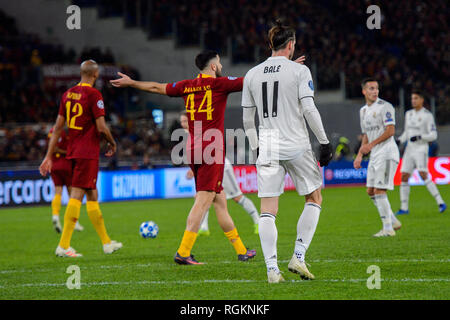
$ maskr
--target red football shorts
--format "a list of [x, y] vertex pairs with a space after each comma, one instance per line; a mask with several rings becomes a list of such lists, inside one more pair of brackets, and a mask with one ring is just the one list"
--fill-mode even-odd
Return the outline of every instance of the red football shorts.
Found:
[[63, 158], [55, 161], [54, 161], [51, 172], [51, 177], [53, 181], [55, 186], [65, 186], [69, 187], [71, 186], [72, 178], [72, 166], [71, 161], [64, 158]]
[[224, 164], [190, 164], [190, 167], [194, 174], [195, 181], [196, 187], [196, 191], [215, 191], [218, 195], [223, 189], [222, 185], [224, 170]]
[[72, 182], [71, 186], [83, 189], [96, 189], [96, 185], [99, 168], [99, 159], [71, 159], [72, 163]]

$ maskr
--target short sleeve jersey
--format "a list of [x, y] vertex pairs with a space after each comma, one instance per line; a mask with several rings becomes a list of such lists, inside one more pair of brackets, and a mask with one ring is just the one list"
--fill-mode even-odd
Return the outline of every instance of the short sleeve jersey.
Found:
[[59, 111], [59, 115], [65, 118], [69, 131], [68, 136], [69, 140], [67, 148], [66, 159], [99, 159], [100, 147], [100, 135], [96, 126], [96, 119], [100, 117], [105, 116], [105, 112], [103, 98], [100, 92], [96, 89], [85, 83], [81, 83], [76, 86], [71, 88], [63, 94], [60, 105]]
[[[228, 94], [235, 92], [242, 91], [243, 82], [243, 78], [227, 77], [222, 77], [214, 78], [204, 74], [199, 74], [196, 79], [186, 80], [167, 84], [166, 89], [167, 95], [171, 97], [182, 97], [185, 102], [185, 106], [188, 116], [190, 144], [187, 148], [191, 150], [198, 149], [204, 150], [209, 143], [204, 137], [205, 132], [209, 129], [215, 129], [220, 131], [223, 138], [224, 134], [224, 116]], [[224, 142], [222, 138], [220, 142], [223, 150], [224, 146]]]
[[[386, 126], [391, 125], [395, 125], [395, 110], [389, 102], [378, 98], [376, 101], [369, 106], [366, 103], [360, 110], [360, 122], [362, 133], [367, 135], [369, 143], [373, 141], [382, 135], [386, 129]], [[372, 150], [370, 154], [370, 160], [376, 160], [378, 159], [399, 161], [399, 151], [393, 136], [376, 145]]]
[[303, 151], [311, 148], [306, 122], [303, 116], [302, 99], [309, 97], [314, 97], [314, 86], [310, 70], [307, 66], [293, 62], [285, 57], [272, 57], [247, 72], [244, 81], [242, 100], [242, 107], [247, 108], [257, 107], [259, 122], [259, 137], [260, 155], [268, 153], [264, 148], [270, 148], [271, 159], [276, 157], [280, 160], [287, 160], [295, 158]]

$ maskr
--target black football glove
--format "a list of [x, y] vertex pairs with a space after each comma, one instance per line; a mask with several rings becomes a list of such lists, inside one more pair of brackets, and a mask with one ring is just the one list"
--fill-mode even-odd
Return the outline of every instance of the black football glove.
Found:
[[332, 159], [333, 155], [332, 149], [330, 143], [326, 144], [321, 144], [320, 147], [320, 155], [319, 162], [321, 167], [327, 166]]
[[421, 136], [420, 135], [418, 136], [414, 136], [410, 138], [410, 141], [413, 142], [420, 140], [421, 140]]

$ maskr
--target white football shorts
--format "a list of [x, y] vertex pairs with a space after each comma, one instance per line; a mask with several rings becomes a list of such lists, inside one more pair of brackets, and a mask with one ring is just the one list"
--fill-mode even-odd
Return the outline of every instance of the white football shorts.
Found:
[[278, 162], [258, 163], [256, 164], [257, 170], [258, 192], [258, 198], [280, 196], [284, 191], [284, 185], [286, 173], [288, 173], [292, 180], [299, 195], [306, 195], [311, 193], [321, 187], [322, 183], [322, 176], [316, 159], [311, 149], [306, 151], [296, 158], [291, 160], [281, 160]]
[[403, 158], [401, 172], [404, 173], [412, 174], [412, 172], [416, 169], [420, 172], [428, 172], [428, 153], [426, 152], [405, 152]]
[[394, 178], [398, 164], [398, 161], [390, 160], [383, 159], [381, 160], [370, 160], [368, 165], [367, 176], [367, 187], [372, 187], [372, 188], [392, 190], [394, 189]]

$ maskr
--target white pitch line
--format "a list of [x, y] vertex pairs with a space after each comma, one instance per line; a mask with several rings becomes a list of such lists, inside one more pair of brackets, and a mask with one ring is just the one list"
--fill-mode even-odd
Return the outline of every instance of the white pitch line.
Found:
[[[197, 284], [220, 283], [266, 283], [266, 280], [257, 280], [239, 279], [235, 280], [229, 279], [205, 279], [207, 280], [183, 281], [126, 281], [122, 282], [118, 281], [110, 282], [106, 281], [100, 282], [95, 282], [81, 283], [81, 287], [110, 286], [119, 286], [142, 285], [169, 285], [188, 284], [192, 285]], [[450, 282], [450, 278], [406, 278], [402, 279], [381, 279], [382, 282], [398, 282], [402, 283], [413, 282]], [[312, 281], [298, 280], [287, 280], [286, 283], [310, 283], [317, 282], [352, 283], [367, 282], [367, 279], [317, 279]], [[1, 289], [12, 288], [37, 287], [63, 287], [67, 285], [64, 283], [27, 283], [25, 284], [10, 285], [12, 286], [4, 285], [0, 286]]]
[[[450, 263], [450, 259], [318, 259], [308, 260], [309, 263]], [[118, 265], [106, 265], [94, 266], [80, 267], [84, 270], [105, 269], [123, 269], [136, 267], [139, 268], [143, 268], [155, 266], [167, 266], [167, 263], [155, 262], [156, 263]], [[60, 270], [60, 268], [53, 268], [49, 269], [43, 268], [41, 269], [22, 269], [0, 270], [0, 274], [26, 273], [41, 272], [54, 272]], [[206, 265], [229, 264], [237, 262], [228, 260], [226, 261], [216, 261], [204, 263]], [[279, 260], [278, 263], [286, 263], [291, 260]], [[246, 264], [241, 264], [244, 266], [250, 266], [253, 262]], [[78, 261], [82, 262], [82, 258], [79, 260], [73, 260], [74, 262]]]

